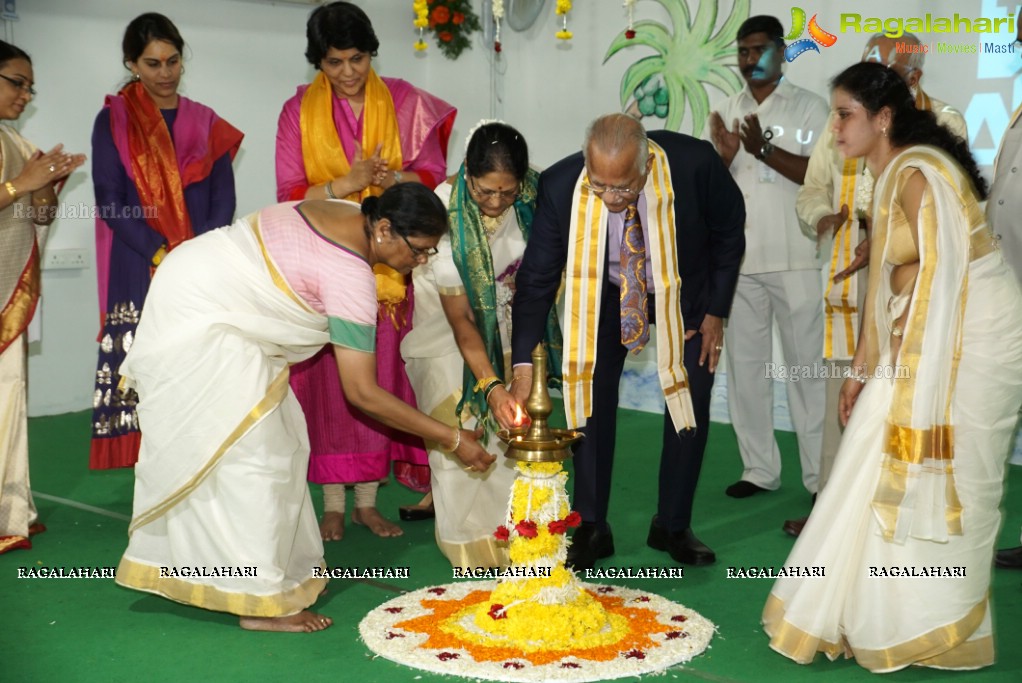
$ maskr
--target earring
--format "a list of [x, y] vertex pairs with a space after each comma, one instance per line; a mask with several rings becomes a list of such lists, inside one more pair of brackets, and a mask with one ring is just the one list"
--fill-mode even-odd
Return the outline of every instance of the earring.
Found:
[[376, 236], [376, 241], [378, 244], [382, 243], [381, 238], [378, 236]]
[[137, 72], [133, 72], [132, 77], [132, 81], [139, 81], [140, 77], [139, 73]]
[[884, 137], [888, 137], [887, 126], [883, 127], [882, 132]]

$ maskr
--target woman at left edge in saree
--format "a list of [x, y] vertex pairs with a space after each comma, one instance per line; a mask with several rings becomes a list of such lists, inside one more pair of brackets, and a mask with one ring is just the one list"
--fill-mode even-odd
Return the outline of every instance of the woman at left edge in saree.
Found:
[[[29, 324], [36, 312], [40, 291], [40, 255], [49, 226], [55, 218], [57, 189], [72, 171], [84, 163], [85, 156], [65, 153], [61, 144], [46, 152], [38, 150], [11, 127], [0, 124], [0, 297], [3, 305], [0, 311], [0, 433], [3, 437], [0, 441], [0, 554], [11, 550], [32, 548], [30, 536], [45, 530], [45, 526], [39, 522], [30, 487], [27, 431], [26, 362]], [[34, 74], [30, 56], [16, 46], [0, 41], [0, 120], [17, 121], [34, 95]]]
[[[296, 94], [284, 104], [279, 118], [276, 145], [277, 200], [342, 199], [357, 201], [400, 183], [420, 183], [432, 189], [446, 178], [446, 148], [457, 110], [450, 105], [400, 79], [379, 77], [371, 65], [380, 44], [367, 14], [349, 2], [333, 2], [313, 10], [307, 22], [307, 60], [318, 72], [312, 83], [299, 86]], [[401, 527], [380, 515], [375, 501], [379, 481], [388, 478], [392, 462], [395, 478], [410, 489], [425, 493], [430, 487], [428, 456], [420, 440], [384, 426], [353, 408], [339, 386], [335, 365], [327, 348], [292, 371], [291, 384], [306, 414], [311, 442], [309, 481], [323, 485], [324, 512], [320, 527], [323, 541], [341, 540], [345, 532], [345, 484], [354, 484], [355, 500], [351, 520], [383, 538], [402, 535]], [[414, 295], [410, 279], [380, 263], [375, 268], [378, 286], [377, 367], [380, 384], [409, 404], [416, 403], [398, 347], [412, 325]]]
[[97, 213], [95, 230], [101, 326], [93, 406], [90, 469], [130, 467], [137, 461], [140, 439], [134, 391], [119, 392], [119, 367], [131, 345], [153, 273], [167, 253], [194, 236], [232, 222], [236, 203], [232, 162], [244, 135], [218, 116], [212, 109], [178, 94], [182, 74], [184, 42], [172, 20], [153, 12], [136, 17], [126, 28], [122, 44], [124, 65], [131, 73], [131, 79], [116, 95], [108, 96], [92, 128], [93, 176]]

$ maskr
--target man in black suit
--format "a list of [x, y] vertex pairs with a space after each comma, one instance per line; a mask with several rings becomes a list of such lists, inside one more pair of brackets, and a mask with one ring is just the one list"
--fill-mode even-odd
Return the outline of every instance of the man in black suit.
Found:
[[[666, 401], [657, 512], [652, 521], [647, 543], [683, 564], [703, 565], [715, 562], [715, 554], [695, 537], [691, 529], [692, 504], [708, 432], [710, 392], [723, 341], [723, 320], [728, 314], [744, 250], [745, 209], [741, 192], [710, 143], [666, 130], [647, 133], [638, 121], [621, 113], [596, 118], [587, 131], [583, 150], [554, 164], [541, 175], [533, 228], [517, 278], [512, 323], [513, 391], [524, 402], [531, 384], [530, 353], [543, 336], [546, 319], [565, 273], [564, 397], [569, 427], [584, 427], [585, 437], [575, 451], [574, 505], [583, 518], [568, 553], [568, 564], [582, 570], [615, 552], [607, 517], [614, 450], [619, 381], [627, 352], [640, 350], [654, 324], [659, 377]], [[634, 310], [645, 311], [645, 320], [636, 320]]]

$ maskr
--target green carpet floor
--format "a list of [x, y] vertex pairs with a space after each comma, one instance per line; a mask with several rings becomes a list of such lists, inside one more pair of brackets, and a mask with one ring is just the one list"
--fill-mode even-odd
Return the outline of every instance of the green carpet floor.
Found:
[[[379, 540], [362, 527], [349, 527], [344, 541], [327, 545], [326, 559], [329, 566], [409, 566], [411, 578], [383, 584], [336, 580], [316, 609], [334, 618], [335, 626], [319, 634], [251, 633], [237, 628], [237, 617], [197, 609], [118, 587], [109, 579], [18, 579], [18, 569], [36, 566], [115, 566], [125, 548], [133, 485], [132, 471], [89, 472], [87, 466], [89, 415], [80, 413], [30, 420], [32, 481], [41, 518], [50, 530], [34, 538], [34, 548], [0, 555], [0, 681], [20, 683], [178, 681], [439, 681], [442, 677], [399, 666], [375, 656], [358, 640], [357, 623], [371, 609], [402, 591], [452, 581], [450, 567], [435, 548], [430, 522], [406, 523], [403, 538]], [[688, 665], [667, 671], [666, 680], [741, 682], [825, 680], [843, 682], [876, 680], [852, 661], [830, 662], [820, 657], [810, 666], [798, 666], [770, 650], [758, 621], [771, 581], [726, 579], [727, 566], [782, 565], [793, 542], [779, 530], [783, 520], [809, 512], [809, 497], [800, 486], [794, 435], [777, 433], [786, 463], [782, 490], [740, 501], [726, 497], [722, 490], [741, 473], [732, 428], [714, 423], [696, 504], [695, 532], [718, 553], [716, 566], [686, 569], [684, 580], [633, 580], [628, 586], [657, 592], [698, 611], [719, 626], [710, 648]], [[622, 411], [611, 516], [618, 550], [610, 565], [671, 566], [666, 555], [648, 549], [643, 542], [655, 502], [660, 416]], [[890, 679], [904, 682], [958, 680], [981, 683], [1022, 680], [1022, 572], [996, 570], [992, 587], [999, 660], [996, 666], [972, 674], [913, 669], [892, 674]], [[1000, 547], [1017, 545], [1022, 515], [1022, 468], [1011, 467]], [[413, 503], [419, 496], [394, 483], [380, 489], [380, 508], [396, 517], [397, 505]], [[313, 487], [318, 506], [320, 491]]]

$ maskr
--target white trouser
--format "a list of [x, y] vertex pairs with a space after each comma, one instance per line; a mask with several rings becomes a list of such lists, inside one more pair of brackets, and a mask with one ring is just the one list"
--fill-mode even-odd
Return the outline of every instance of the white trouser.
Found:
[[[725, 348], [727, 367], [727, 391], [730, 415], [735, 430], [744, 467], [742, 479], [771, 490], [780, 487], [781, 457], [773, 432], [773, 382], [766, 371], [772, 361], [772, 325], [775, 319], [779, 329], [784, 363], [788, 370], [787, 397], [792, 421], [798, 440], [803, 483], [809, 492], [816, 493], [825, 409], [825, 383], [822, 370], [823, 324], [819, 270], [796, 270], [740, 276], [725, 333]], [[805, 367], [810, 377], [801, 374]]]

